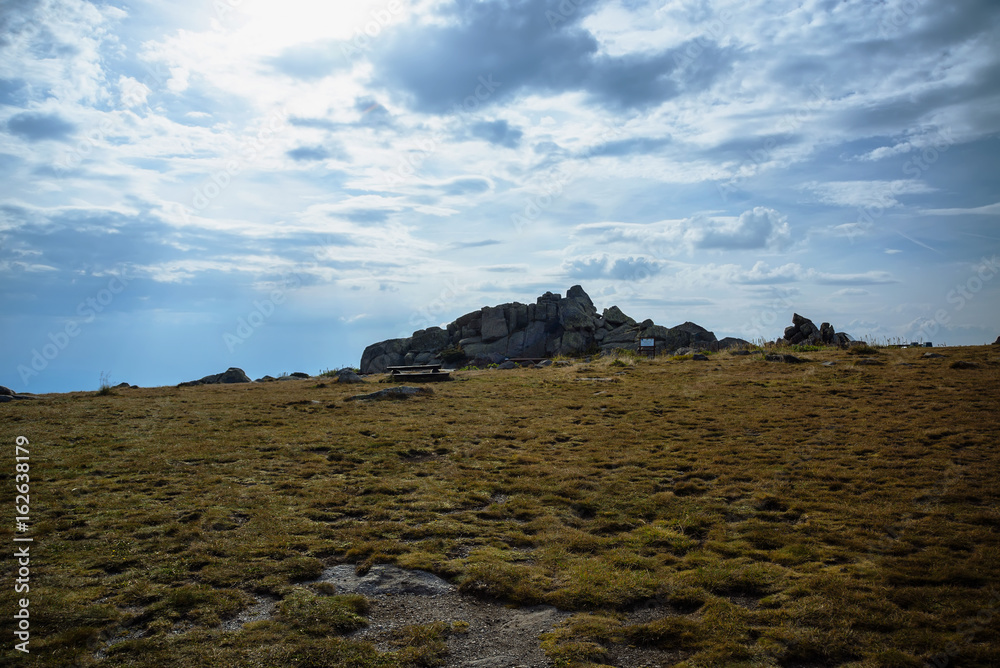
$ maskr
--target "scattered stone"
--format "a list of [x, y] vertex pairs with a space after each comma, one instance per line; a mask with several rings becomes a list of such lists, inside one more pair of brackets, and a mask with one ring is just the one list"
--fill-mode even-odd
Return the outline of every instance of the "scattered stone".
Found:
[[265, 376], [256, 380], [255, 382], [273, 382], [277, 380], [277, 379], [269, 375], [265, 375]]
[[743, 349], [739, 349], [737, 350], [733, 350], [729, 351], [729, 354], [735, 356], [748, 356], [752, 354], [751, 350]]
[[863, 358], [855, 361], [855, 366], [861, 365], [866, 366], [885, 365], [882, 361], [872, 358]]
[[833, 361], [828, 361], [826, 362], [822, 362], [823, 366], [831, 367], [836, 365], [837, 363]]
[[373, 565], [365, 575], [357, 575], [355, 566], [344, 564], [325, 569], [318, 581], [334, 583], [338, 593], [356, 593], [368, 596], [403, 595], [407, 594], [427, 596], [433, 596], [453, 592], [457, 588], [441, 578], [423, 570], [406, 570], [394, 565]]
[[429, 388], [420, 388], [409, 386], [399, 386], [378, 391], [370, 394], [362, 395], [356, 395], [345, 399], [345, 401], [364, 400], [384, 400], [407, 399], [414, 396], [421, 395], [431, 395], [435, 392]]
[[804, 362], [804, 360], [788, 354], [769, 354], [765, 356], [766, 361], [788, 363], [795, 364]]
[[8, 395], [0, 394], [0, 403], [23, 400], [37, 400], [38, 397], [33, 395], [23, 394], [16, 394]]
[[943, 358], [947, 356], [937, 353], [924, 353], [923, 358], [928, 359], [932, 359]]
[[16, 394], [14, 391], [4, 386], [0, 386], [0, 396], [12, 396]]
[[708, 361], [709, 357], [705, 355], [701, 354], [696, 354], [692, 356], [692, 360], [697, 361]]
[[308, 374], [303, 372], [295, 372], [289, 375], [290, 378], [299, 379], [308, 379], [312, 377]]
[[364, 379], [362, 378], [350, 368], [344, 368], [337, 372], [336, 377], [338, 383], [347, 383], [351, 384], [364, 383]]
[[517, 364], [513, 361], [507, 360], [498, 365], [497, 369], [504, 370], [510, 370], [516, 368]]
[[115, 389], [129, 389], [132, 387], [129, 383], [125, 382], [123, 382], [115, 386]]
[[544, 368], [553, 365], [553, 361], [548, 359], [540, 362], [536, 364], [536, 368]]
[[207, 376], [199, 380], [186, 382], [178, 384], [177, 387], [185, 387], [210, 384], [251, 383], [251, 379], [246, 375], [242, 369], [230, 367], [226, 372]]
[[952, 362], [949, 366], [953, 369], [974, 369], [979, 368], [979, 365], [975, 363], [962, 360]]

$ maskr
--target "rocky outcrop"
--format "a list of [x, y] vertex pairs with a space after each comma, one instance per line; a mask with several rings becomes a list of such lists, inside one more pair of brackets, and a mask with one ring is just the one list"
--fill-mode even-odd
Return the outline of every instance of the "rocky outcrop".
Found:
[[741, 339], [725, 339], [720, 343], [713, 333], [689, 321], [671, 328], [656, 325], [652, 320], [638, 322], [613, 305], [600, 313], [582, 287], [578, 285], [570, 288], [565, 297], [549, 292], [537, 298], [535, 304], [510, 303], [484, 308], [461, 316], [445, 328], [433, 327], [415, 332], [408, 338], [391, 339], [370, 345], [365, 349], [360, 364], [361, 374], [382, 373], [388, 366], [441, 363], [443, 351], [449, 350], [449, 361], [458, 349], [468, 361], [489, 360], [496, 364], [506, 358], [537, 358], [564, 355], [570, 356], [616, 349], [638, 350], [640, 338], [655, 339], [657, 351], [668, 352], [686, 346], [698, 349], [718, 349], [749, 344]]
[[993, 345], [1000, 345], [1000, 336], [998, 336], [997, 340], [993, 342], [992, 346]]
[[247, 383], [252, 382], [242, 369], [231, 367], [225, 372], [208, 376], [198, 380], [180, 383], [177, 387], [187, 387], [208, 384], [218, 384]]
[[831, 324], [824, 322], [818, 327], [809, 319], [794, 312], [791, 326], [785, 328], [783, 336], [775, 342], [779, 344], [798, 345], [835, 345], [846, 347], [855, 339], [844, 332], [837, 333]]

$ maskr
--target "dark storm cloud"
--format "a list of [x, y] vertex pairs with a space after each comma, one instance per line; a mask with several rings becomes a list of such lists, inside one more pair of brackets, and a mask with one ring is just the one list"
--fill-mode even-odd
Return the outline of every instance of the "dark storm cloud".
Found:
[[547, 7], [531, 0], [494, 0], [490, 2], [458, 0], [442, 22], [388, 34], [373, 52], [374, 81], [391, 91], [402, 91], [416, 110], [431, 113], [442, 113], [460, 106], [479, 106], [523, 92], [556, 94], [568, 91], [584, 90], [596, 104], [617, 109], [641, 108], [655, 105], [687, 91], [704, 89], [732, 64], [736, 53], [704, 38], [657, 53], [636, 53], [619, 56], [600, 55], [597, 39], [579, 24], [598, 4], [594, 2], [583, 2], [554, 27], [546, 15]]
[[23, 112], [11, 117], [8, 121], [7, 127], [10, 132], [32, 142], [47, 140], [65, 140], [76, 130], [76, 126], [57, 114], [48, 114], [36, 112]]

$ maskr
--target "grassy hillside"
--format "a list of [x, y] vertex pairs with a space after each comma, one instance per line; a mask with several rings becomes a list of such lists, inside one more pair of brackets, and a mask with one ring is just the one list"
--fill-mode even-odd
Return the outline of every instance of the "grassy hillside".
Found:
[[[801, 353], [807, 364], [768, 363], [759, 355], [712, 354], [709, 361], [605, 359], [543, 369], [458, 372], [455, 382], [433, 385], [434, 395], [390, 402], [344, 402], [345, 397], [386, 387], [311, 381], [74, 393], [0, 404], [0, 424], [13, 472], [15, 436], [30, 440], [32, 543], [30, 656], [14, 651], [8, 630], [0, 660], [27, 666], [91, 665], [376, 666], [447, 665], [446, 628], [414, 627], [404, 650], [384, 652], [345, 636], [365, 623], [367, 602], [311, 583], [327, 565], [392, 563], [431, 571], [458, 584], [464, 593], [520, 604], [546, 603], [574, 613], [540, 639], [554, 666], [612, 665], [622, 647], [648, 648], [683, 666], [994, 666], [1000, 653], [1000, 350], [995, 347], [943, 349], [944, 359], [924, 359], [922, 349], [881, 350], [871, 366], [840, 350]], [[278, 601], [270, 616], [238, 627], [231, 620], [264, 598]], [[11, 612], [17, 565], [10, 557], [2, 561], [5, 609]], [[0, 538], [13, 547], [13, 502]], [[3, 499], [15, 498], [13, 473], [3, 476]]]

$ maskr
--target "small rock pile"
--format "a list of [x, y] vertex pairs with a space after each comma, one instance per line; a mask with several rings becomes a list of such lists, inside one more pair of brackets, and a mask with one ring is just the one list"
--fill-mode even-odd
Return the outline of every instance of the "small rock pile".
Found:
[[824, 322], [818, 327], [809, 319], [795, 313], [792, 320], [793, 324], [785, 329], [783, 337], [775, 342], [779, 344], [798, 345], [837, 345], [841, 347], [846, 347], [855, 339], [844, 332], [837, 333], [830, 323]]

